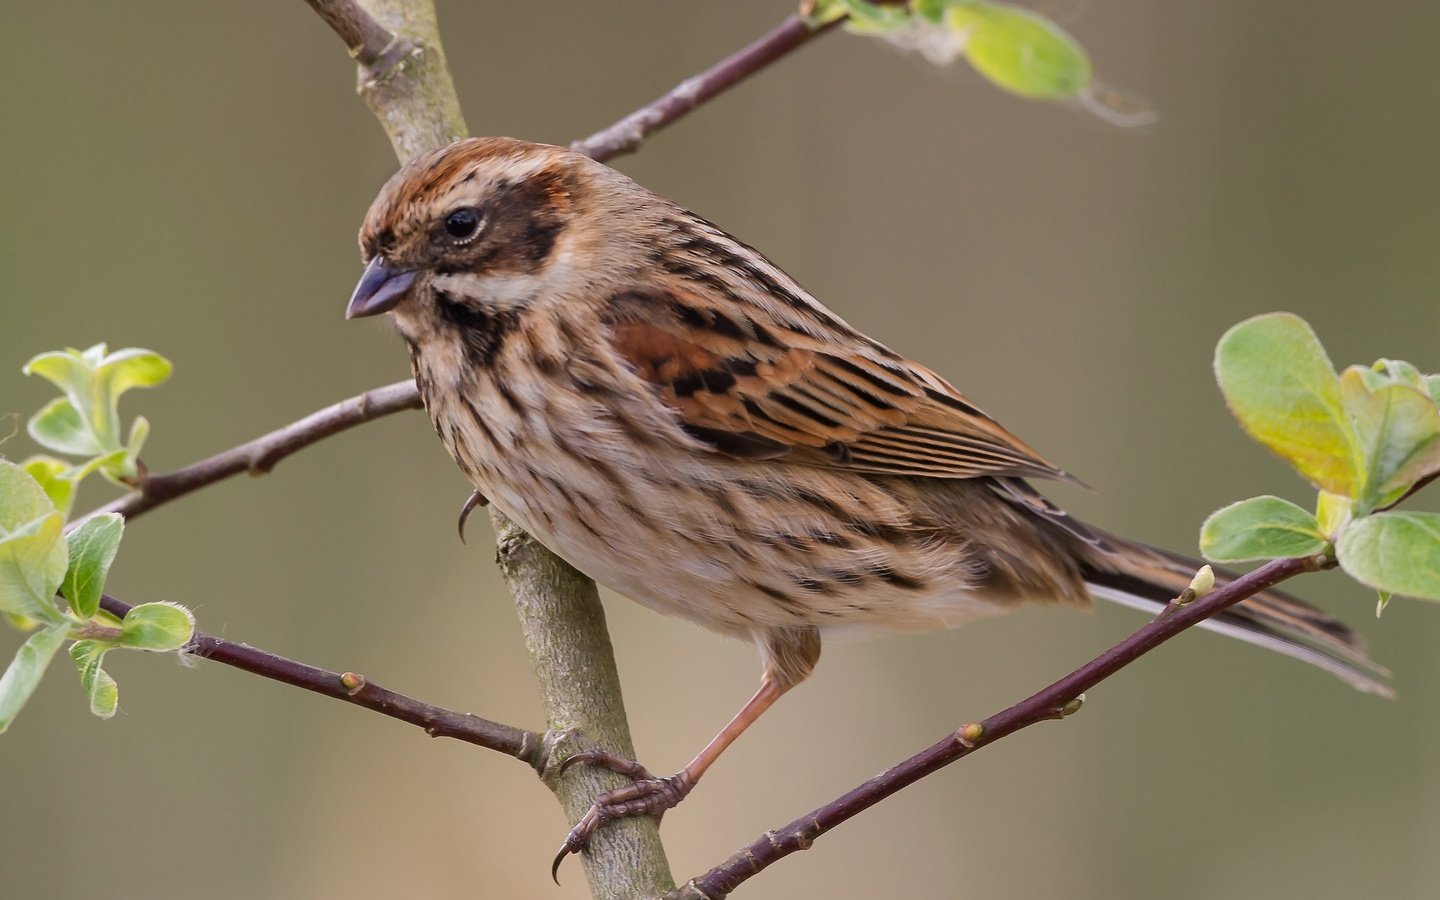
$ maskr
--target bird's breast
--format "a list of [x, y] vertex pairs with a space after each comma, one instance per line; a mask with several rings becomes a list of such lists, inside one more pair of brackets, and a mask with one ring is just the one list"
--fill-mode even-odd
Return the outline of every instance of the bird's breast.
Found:
[[416, 356], [416, 375], [434, 426], [455, 461], [478, 490], [545, 545], [603, 585], [657, 610], [686, 617], [719, 632], [742, 636], [777, 627], [812, 625], [830, 630], [921, 629], [960, 622], [998, 609], [973, 590], [977, 574], [963, 536], [948, 533], [939, 523], [923, 521], [881, 480], [770, 461], [731, 460], [713, 453], [688, 449], [662, 433], [667, 424], [656, 401], [530, 367], [511, 368], [503, 356], [486, 369], [462, 368], [458, 378], [446, 354]]

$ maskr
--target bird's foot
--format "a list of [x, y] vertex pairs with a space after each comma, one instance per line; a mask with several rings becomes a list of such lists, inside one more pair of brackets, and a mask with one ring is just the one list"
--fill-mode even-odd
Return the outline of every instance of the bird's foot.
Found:
[[637, 762], [599, 750], [581, 751], [567, 759], [560, 766], [560, 773], [577, 763], [600, 767], [632, 779], [632, 783], [600, 794], [589, 809], [569, 832], [552, 865], [552, 878], [558, 882], [558, 868], [567, 856], [578, 853], [585, 848], [594, 832], [607, 822], [617, 819], [651, 814], [659, 821], [665, 812], [683, 800], [694, 787], [695, 781], [686, 769], [667, 777], [657, 777]]

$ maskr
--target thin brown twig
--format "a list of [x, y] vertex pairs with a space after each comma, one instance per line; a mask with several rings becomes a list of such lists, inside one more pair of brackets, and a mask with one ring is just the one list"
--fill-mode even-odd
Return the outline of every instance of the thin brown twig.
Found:
[[[303, 663], [247, 645], [196, 632], [183, 652], [193, 656], [213, 660], [251, 673], [362, 707], [419, 727], [434, 737], [448, 737], [506, 754], [538, 769], [543, 762], [543, 737], [537, 733], [425, 703], [382, 687], [355, 673], [337, 673]], [[102, 595], [101, 607], [122, 619], [131, 606], [109, 595]]]
[[839, 24], [838, 20], [814, 27], [799, 15], [792, 15], [765, 35], [706, 70], [685, 80], [659, 98], [587, 138], [573, 142], [571, 148], [602, 162], [623, 154], [636, 151], [647, 136], [673, 122], [748, 77], [760, 71], [825, 31]]
[[98, 513], [117, 512], [129, 520], [155, 507], [242, 472], [258, 475], [266, 474], [284, 458], [320, 440], [366, 422], [403, 410], [421, 408], [422, 404], [414, 381], [402, 381], [368, 391], [319, 410], [281, 428], [170, 473], [144, 476], [135, 491], [93, 511], [72, 523], [72, 527]]
[[1272, 561], [1186, 605], [1172, 602], [1160, 615], [1093, 660], [1035, 694], [977, 724], [967, 724], [925, 750], [865, 782], [844, 795], [743, 847], [717, 866], [667, 895], [667, 900], [721, 900], [743, 882], [788, 855], [809, 848], [816, 839], [852, 817], [915, 782], [989, 744], [1039, 722], [1061, 718], [1078, 708], [1075, 704], [1082, 694], [1167, 640], [1255, 594], [1299, 574], [1334, 566], [1334, 559], [1320, 556]]

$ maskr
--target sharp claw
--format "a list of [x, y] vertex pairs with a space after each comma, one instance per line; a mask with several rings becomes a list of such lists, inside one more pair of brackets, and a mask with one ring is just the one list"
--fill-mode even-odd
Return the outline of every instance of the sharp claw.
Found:
[[558, 871], [560, 866], [563, 862], [572, 852], [568, 839], [562, 846], [560, 850], [553, 860], [551, 872], [552, 879], [557, 886], [560, 884], [558, 880]]
[[599, 767], [625, 776], [635, 781], [650, 780], [655, 778], [642, 764], [601, 750], [581, 750], [565, 759], [559, 766], [557, 774], [562, 775], [573, 765], [581, 762]]
[[588, 754], [584, 752], [579, 752], [568, 757], [558, 766], [557, 775], [563, 775], [573, 764], [588, 760]]
[[610, 821], [638, 815], [652, 815], [658, 824], [665, 812], [683, 799], [694, 785], [694, 778], [685, 770], [664, 778], [657, 778], [638, 763], [600, 750], [584, 750], [576, 753], [559, 763], [556, 775], [562, 775], [571, 765], [582, 762], [606, 768], [632, 778], [630, 784], [601, 794], [570, 831], [552, 863], [551, 876], [558, 886], [558, 869], [568, 855], [580, 853], [587, 845], [593, 833]]
[[590, 834], [597, 828], [604, 823], [604, 817], [596, 816], [594, 808], [587, 812], [567, 835], [552, 863], [551, 875], [554, 882], [558, 885], [558, 871], [560, 866], [569, 855], [577, 854], [588, 845]]
[[488, 499], [478, 490], [474, 490], [465, 502], [460, 513], [458, 523], [458, 534], [463, 545], [466, 541], [465, 536], [465, 527], [469, 516], [476, 507], [488, 505]]

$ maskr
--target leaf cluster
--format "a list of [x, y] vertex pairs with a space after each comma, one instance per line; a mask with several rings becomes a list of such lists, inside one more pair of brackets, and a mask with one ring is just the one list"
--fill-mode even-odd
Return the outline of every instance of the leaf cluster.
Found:
[[1440, 375], [1425, 375], [1407, 362], [1383, 359], [1370, 366], [1352, 366], [1338, 374], [1313, 330], [1301, 318], [1284, 312], [1255, 317], [1231, 328], [1216, 346], [1215, 373], [1229, 408], [1249, 435], [1281, 457], [1318, 490], [1313, 512], [1275, 496], [1256, 497], [1227, 506], [1211, 516], [1201, 529], [1201, 550], [1216, 562], [1235, 562], [1333, 553], [1341, 568], [1358, 581], [1380, 592], [1382, 608], [1392, 593], [1440, 601], [1440, 515], [1393, 509], [1401, 500], [1440, 473]]
[[170, 362], [148, 350], [126, 349], [110, 355], [102, 343], [85, 351], [69, 350], [41, 354], [25, 365], [25, 373], [41, 375], [65, 392], [29, 420], [28, 432], [47, 449], [85, 458], [74, 464], [49, 456], [34, 456], [20, 465], [0, 457], [0, 613], [17, 629], [31, 633], [0, 678], [0, 732], [4, 732], [34, 691], [53, 657], [67, 640], [93, 713], [105, 719], [115, 714], [118, 698], [116, 682], [101, 666], [106, 652], [119, 648], [158, 651], [180, 651], [190, 640], [195, 626], [189, 610], [171, 603], [152, 603], [134, 607], [121, 620], [100, 609], [101, 596], [123, 534], [124, 521], [117, 513], [95, 515], [68, 529], [66, 523], [78, 483], [95, 471], [120, 484], [136, 479], [141, 470], [138, 453], [150, 428], [142, 416], [134, 420], [127, 439], [121, 436], [118, 400], [128, 388], [160, 384], [170, 374]]
[[116, 484], [128, 484], [140, 475], [139, 454], [151, 428], [144, 416], [135, 418], [126, 437], [122, 437], [118, 405], [121, 395], [133, 387], [154, 387], [169, 378], [172, 363], [152, 351], [129, 347], [110, 354], [103, 342], [82, 351], [71, 348], [39, 354], [24, 365], [23, 373], [38, 375], [60, 388], [64, 395], [51, 401], [27, 422], [27, 432], [40, 445], [53, 452], [84, 458], [74, 465], [44, 454], [24, 461], [25, 468], [43, 487], [62, 514], [69, 515], [77, 485], [95, 471]]

